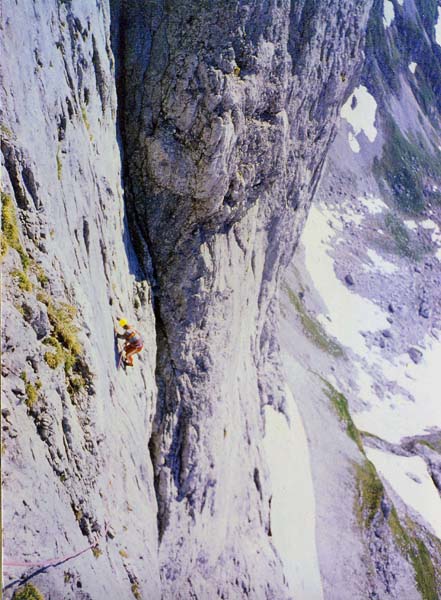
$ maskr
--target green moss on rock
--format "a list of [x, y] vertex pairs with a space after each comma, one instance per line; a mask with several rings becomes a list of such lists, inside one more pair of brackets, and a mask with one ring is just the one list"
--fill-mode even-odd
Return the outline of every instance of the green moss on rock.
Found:
[[356, 509], [360, 526], [369, 527], [380, 508], [382, 499], [384, 494], [384, 487], [378, 475], [374, 466], [367, 458], [362, 464], [356, 465], [356, 482], [358, 494]]
[[396, 544], [403, 556], [412, 563], [415, 574], [415, 578], [417, 587], [421, 594], [423, 600], [439, 600], [435, 568], [432, 561], [430, 553], [423, 540], [416, 535], [414, 524], [409, 520], [408, 527], [404, 527], [399, 518], [395, 508], [393, 508], [389, 518], [389, 526], [394, 538]]
[[390, 117], [385, 125], [385, 133], [386, 139], [383, 149], [381, 159], [376, 158], [374, 162], [374, 173], [381, 184], [385, 180], [398, 208], [404, 212], [413, 214], [421, 212], [425, 205], [425, 198], [424, 191], [425, 185], [424, 178], [432, 178], [438, 180], [441, 176], [441, 153], [434, 149], [432, 153], [420, 142], [405, 136], [394, 121]]
[[345, 396], [334, 388], [329, 382], [322, 378], [321, 378], [326, 387], [323, 391], [329, 399], [339, 419], [345, 426], [347, 435], [355, 442], [362, 453], [364, 453], [364, 450], [360, 433], [354, 423], [350, 414], [347, 400]]
[[340, 357], [344, 356], [344, 352], [341, 346], [327, 334], [321, 324], [310, 316], [303, 305], [301, 300], [298, 295], [293, 292], [288, 286], [285, 287], [290, 302], [299, 316], [303, 329], [306, 335], [317, 347], [335, 357]]
[[10, 274], [16, 282], [20, 290], [30, 292], [32, 292], [33, 288], [32, 282], [29, 279], [27, 275], [24, 271], [16, 270], [18, 269], [12, 269]]
[[20, 257], [24, 271], [26, 271], [31, 262], [31, 260], [25, 251], [20, 241], [18, 223], [14, 204], [11, 198], [8, 194], [1, 192], [2, 214], [2, 226], [1, 249], [1, 253], [2, 259], [6, 254], [9, 247], [15, 249], [18, 253]]
[[66, 303], [55, 303], [45, 292], [39, 292], [36, 299], [46, 305], [48, 317], [53, 327], [53, 337], [59, 341], [72, 355], [79, 355], [82, 351], [82, 347], [77, 337], [78, 329], [73, 321], [76, 314], [76, 308]]
[[30, 583], [27, 583], [25, 586], [18, 588], [15, 592], [13, 596], [13, 600], [44, 600], [44, 597], [37, 587]]

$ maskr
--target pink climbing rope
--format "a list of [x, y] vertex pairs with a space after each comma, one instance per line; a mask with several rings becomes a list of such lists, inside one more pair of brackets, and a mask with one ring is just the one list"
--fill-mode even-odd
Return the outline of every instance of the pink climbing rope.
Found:
[[90, 545], [86, 548], [74, 554], [55, 558], [42, 562], [33, 562], [7, 561], [3, 561], [3, 566], [8, 567], [31, 567], [40, 568], [52, 566], [62, 563], [75, 558], [94, 548], [99, 544], [96, 542]]

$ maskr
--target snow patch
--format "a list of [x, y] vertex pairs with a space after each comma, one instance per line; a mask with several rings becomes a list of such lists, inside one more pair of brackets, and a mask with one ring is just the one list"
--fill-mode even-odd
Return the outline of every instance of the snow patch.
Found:
[[367, 255], [373, 264], [374, 268], [370, 270], [375, 270], [385, 274], [392, 274], [398, 270], [397, 266], [390, 262], [386, 260], [373, 249], [367, 249]]
[[391, 0], [384, 0], [383, 17], [383, 23], [385, 27], [386, 28], [390, 26], [395, 17], [394, 6]]
[[360, 197], [359, 199], [362, 203], [367, 209], [369, 213], [373, 215], [381, 213], [388, 209], [387, 205], [380, 199], [369, 195], [365, 197]]
[[416, 221], [412, 220], [405, 220], [404, 223], [407, 228], [413, 231], [417, 231], [418, 227]]
[[420, 226], [427, 230], [432, 230], [431, 237], [432, 242], [438, 245], [441, 244], [441, 232], [439, 227], [438, 224], [431, 219], [427, 219], [421, 222], [420, 221]]
[[417, 64], [416, 62], [411, 62], [408, 66], [409, 69], [412, 74], [414, 74], [416, 70]]
[[326, 306], [328, 315], [319, 315], [318, 319], [330, 335], [334, 336], [343, 344], [351, 348], [362, 356], [369, 352], [364, 338], [359, 331], [374, 331], [388, 327], [387, 315], [371, 301], [362, 297], [351, 291], [337, 277], [334, 270], [334, 259], [327, 253], [331, 246], [329, 242], [335, 233], [328, 223], [330, 216], [326, 210], [320, 211], [316, 206], [312, 205], [301, 240], [305, 250], [305, 265], [315, 287]]
[[[323, 205], [317, 206], [313, 204], [308, 217], [301, 240], [304, 251], [305, 267], [324, 305], [323, 313], [316, 317], [329, 334], [358, 355], [354, 362], [353, 389], [358, 387], [358, 400], [365, 408], [352, 416], [357, 426], [393, 443], [399, 443], [403, 437], [426, 433], [434, 429], [441, 429], [441, 403], [439, 399], [439, 366], [441, 362], [441, 342], [428, 336], [421, 343], [423, 354], [421, 362], [415, 364], [406, 352], [388, 361], [377, 345], [368, 346], [364, 333], [368, 331], [377, 332], [391, 328], [387, 320], [388, 314], [372, 301], [357, 294], [357, 281], [354, 286], [348, 287], [337, 276], [334, 269], [334, 259], [329, 253], [335, 245], [339, 230], [334, 224], [334, 213]], [[375, 269], [384, 274], [399, 276], [398, 268], [371, 249], [366, 252]], [[373, 198], [361, 198], [369, 212], [376, 214], [387, 208], [381, 200]], [[436, 223], [428, 219], [425, 227], [436, 228]], [[441, 247], [436, 256], [441, 261]], [[378, 381], [386, 383], [378, 388]], [[411, 222], [407, 226], [418, 227]], [[348, 217], [344, 213], [343, 221]]]
[[399, 443], [403, 437], [427, 433], [434, 429], [441, 429], [441, 404], [439, 400], [439, 371], [441, 363], [441, 342], [427, 336], [424, 344], [423, 359], [418, 365], [413, 362], [407, 353], [401, 355], [393, 362], [384, 360], [376, 366], [387, 380], [394, 383], [413, 398], [413, 401], [398, 392], [383, 400], [376, 395], [373, 388], [373, 380], [369, 383], [369, 376], [363, 374], [363, 382], [358, 374], [357, 383], [361, 382], [359, 396], [362, 401], [371, 405], [368, 410], [353, 414], [354, 421], [359, 429], [368, 431], [392, 443]]
[[431, 229], [439, 230], [438, 225], [431, 219], [427, 219], [423, 221], [422, 221], [419, 223], [422, 228], [430, 230]]
[[383, 478], [387, 480], [395, 492], [400, 496], [404, 503], [421, 515], [425, 521], [429, 524], [436, 536], [441, 537], [441, 501], [437, 490], [429, 474], [424, 460], [419, 457], [408, 457], [400, 456], [372, 448], [366, 447], [366, 454]]
[[281, 558], [290, 591], [294, 597], [322, 600], [323, 596], [315, 539], [315, 502], [307, 438], [298, 409], [289, 387], [285, 386], [286, 409], [291, 426], [284, 415], [270, 406], [265, 406], [266, 432], [263, 443], [268, 462], [273, 493], [271, 505], [271, 522], [272, 540]]
[[436, 43], [440, 45], [441, 47], [441, 7], [438, 7], [438, 17], [437, 22], [435, 26], [435, 35]]
[[359, 152], [360, 148], [359, 143], [356, 137], [363, 131], [371, 143], [375, 140], [377, 133], [375, 126], [375, 120], [377, 104], [373, 96], [370, 94], [365, 86], [362, 85], [355, 89], [344, 105], [341, 110], [341, 117], [348, 121], [354, 131], [348, 134], [348, 138], [351, 148], [355, 152]]

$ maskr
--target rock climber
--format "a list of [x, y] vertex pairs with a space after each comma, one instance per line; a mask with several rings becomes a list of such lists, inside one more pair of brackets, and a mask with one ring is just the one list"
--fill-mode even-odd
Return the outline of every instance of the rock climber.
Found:
[[125, 352], [124, 363], [127, 366], [134, 366], [133, 361], [133, 357], [143, 349], [143, 339], [139, 332], [131, 325], [128, 322], [125, 318], [120, 318], [117, 323], [125, 330], [121, 335], [115, 326], [115, 333], [118, 339], [125, 339], [124, 354]]

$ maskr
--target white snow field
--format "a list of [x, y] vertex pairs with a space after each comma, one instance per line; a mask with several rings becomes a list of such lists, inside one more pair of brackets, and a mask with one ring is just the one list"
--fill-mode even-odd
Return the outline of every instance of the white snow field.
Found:
[[395, 17], [394, 5], [393, 4], [391, 0], [384, 0], [383, 17], [383, 23], [385, 27], [386, 28], [390, 26]]
[[384, 202], [384, 201], [379, 198], [375, 197], [371, 195], [366, 195], [368, 196], [358, 198], [360, 202], [367, 208], [368, 212], [372, 215], [379, 214], [383, 212], [389, 208]]
[[437, 44], [441, 45], [441, 7], [438, 7], [438, 18], [437, 22], [435, 26], [435, 35]]
[[396, 265], [386, 260], [373, 249], [368, 249], [366, 253], [368, 257], [372, 263], [373, 267], [368, 267], [369, 270], [376, 271], [380, 272], [384, 274], [391, 274], [395, 273], [398, 269]]
[[[390, 382], [395, 382], [405, 393], [392, 393], [384, 399], [379, 398], [372, 390], [373, 378], [370, 386], [366, 384], [366, 376], [360, 390], [360, 397], [370, 405], [368, 410], [352, 414], [354, 421], [359, 429], [368, 431], [392, 443], [398, 443], [404, 437], [428, 433], [434, 428], [441, 429], [441, 406], [439, 389], [441, 357], [441, 342], [434, 339], [426, 338], [424, 354], [421, 363], [415, 365], [407, 354], [401, 355], [393, 362], [383, 360], [378, 366], [382, 369], [383, 374]], [[406, 391], [413, 400], [405, 396]]]
[[417, 512], [427, 523], [437, 537], [441, 538], [441, 500], [423, 459], [419, 457], [412, 457], [400, 456], [377, 449], [366, 447], [367, 456], [375, 466], [380, 475], [384, 477], [393, 489], [401, 498], [403, 502]]
[[370, 142], [374, 141], [377, 135], [377, 130], [375, 127], [375, 117], [377, 108], [377, 104], [373, 96], [370, 94], [365, 86], [362, 85], [355, 89], [342, 108], [340, 114], [351, 126], [353, 131], [348, 133], [348, 140], [353, 151], [357, 153], [360, 149], [359, 141], [355, 138], [363, 131]]
[[417, 63], [415, 62], [410, 62], [408, 66], [409, 69], [412, 74], [415, 74], [416, 69], [417, 65]]
[[320, 210], [316, 205], [312, 205], [305, 228], [302, 235], [302, 244], [305, 250], [305, 265], [316, 289], [327, 308], [327, 315], [318, 315], [318, 319], [329, 333], [340, 341], [344, 345], [349, 347], [362, 356], [369, 352], [364, 338], [360, 331], [374, 331], [388, 327], [387, 314], [373, 303], [349, 290], [346, 285], [339, 280], [334, 271], [334, 259], [327, 253], [331, 246], [330, 241], [335, 234], [335, 230], [329, 225], [331, 214], [324, 209]]
[[[354, 421], [358, 428], [377, 435], [390, 442], [397, 443], [405, 436], [420, 435], [441, 427], [441, 406], [439, 388], [434, 382], [440, 382], [441, 342], [432, 337], [427, 336], [423, 343], [423, 356], [420, 364], [415, 364], [406, 352], [389, 361], [376, 346], [368, 347], [362, 332], [373, 332], [389, 328], [387, 314], [372, 301], [357, 294], [355, 289], [347, 287], [337, 276], [334, 269], [334, 260], [330, 253], [336, 242], [339, 232], [333, 224], [331, 212], [324, 206], [313, 205], [306, 223], [301, 242], [304, 249], [305, 267], [326, 309], [324, 313], [317, 317], [327, 332], [355, 353], [353, 375], [353, 382], [358, 389], [357, 398], [365, 408], [353, 414]], [[400, 277], [399, 271], [390, 263], [370, 249], [367, 254], [374, 264], [380, 276]], [[375, 374], [389, 384], [382, 396], [375, 389]], [[363, 199], [364, 205], [380, 209], [385, 205], [372, 199]], [[437, 226], [432, 220], [430, 227]]]
[[417, 231], [418, 227], [418, 225], [415, 220], [405, 220], [404, 223], [409, 229], [413, 231]]
[[323, 600], [323, 594], [315, 538], [315, 502], [307, 438], [300, 415], [290, 389], [286, 386], [286, 407], [290, 423], [283, 414], [269, 406], [265, 406], [266, 428], [264, 446], [269, 466], [273, 495], [271, 505], [271, 527], [273, 542], [284, 565], [284, 573], [293, 597], [311, 600]]

